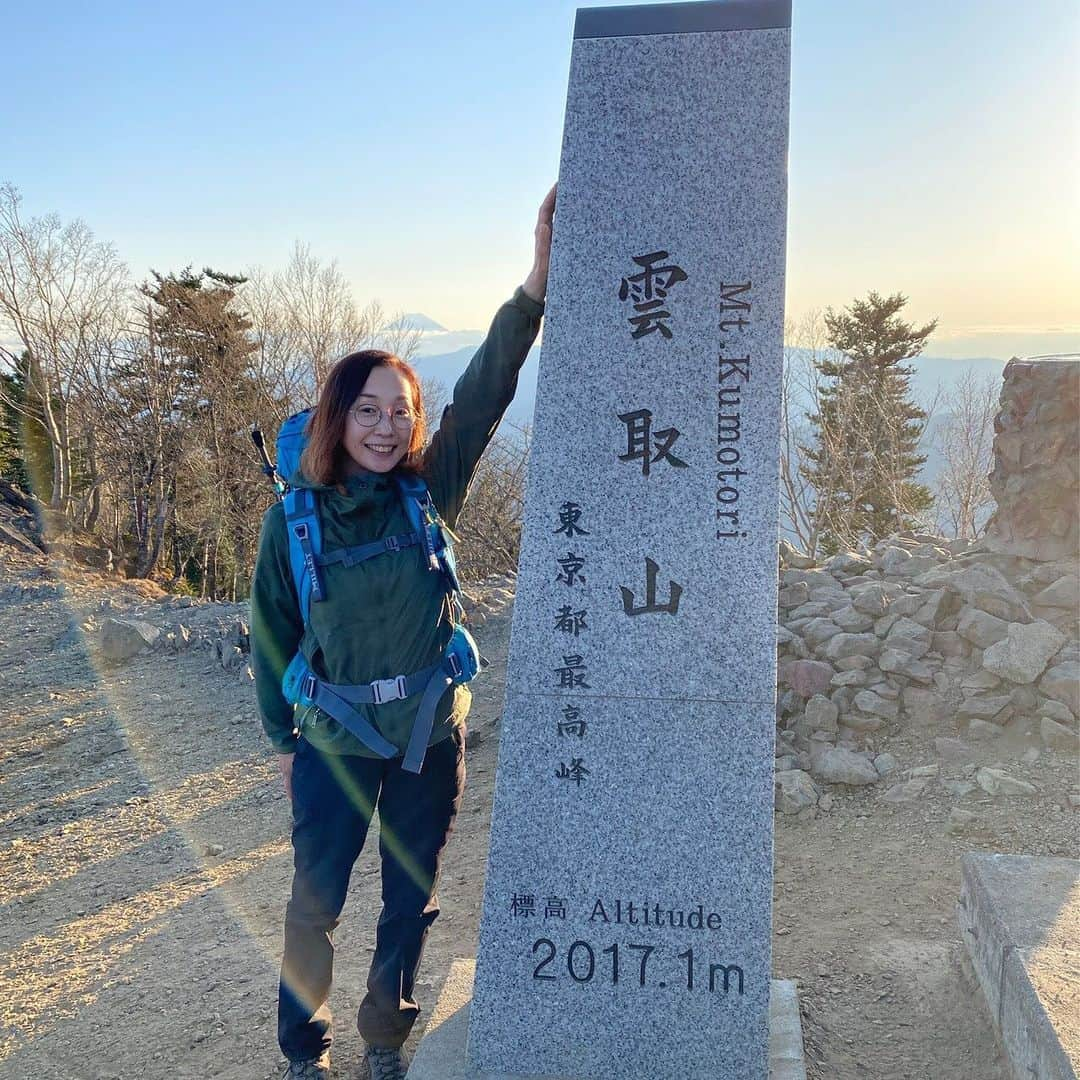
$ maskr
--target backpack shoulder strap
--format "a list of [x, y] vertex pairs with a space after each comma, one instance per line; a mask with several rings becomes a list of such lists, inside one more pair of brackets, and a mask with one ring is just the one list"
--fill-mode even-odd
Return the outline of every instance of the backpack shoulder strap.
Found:
[[322, 542], [317, 497], [313, 491], [305, 488], [289, 490], [284, 497], [284, 505], [289, 546], [290, 565], [299, 601], [300, 610], [306, 627], [309, 621], [310, 603], [322, 601], [325, 595], [317, 558], [321, 554]]
[[429, 569], [442, 572], [449, 594], [456, 600], [461, 591], [456, 569], [456, 564], [449, 529], [444, 525], [432, 500], [427, 485], [421, 477], [407, 474], [399, 474], [396, 478], [410, 524], [422, 537]]

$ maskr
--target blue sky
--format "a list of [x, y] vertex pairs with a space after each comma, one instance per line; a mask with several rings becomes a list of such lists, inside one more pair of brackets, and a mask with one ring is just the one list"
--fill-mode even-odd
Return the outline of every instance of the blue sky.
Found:
[[[5, 15], [6, 100], [0, 120], [0, 177], [21, 189], [26, 213], [80, 217], [118, 248], [136, 277], [189, 264], [232, 270], [283, 264], [297, 238], [340, 264], [362, 303], [377, 296], [389, 310], [422, 311], [454, 330], [481, 326], [528, 269], [535, 208], [557, 171], [575, 3], [558, 0], [471, 0], [284, 4], [177, 7], [127, 3], [14, 4]], [[1080, 348], [1080, 133], [1080, 7], [1075, 0], [910, 0], [905, 4], [842, 0], [794, 0], [789, 219], [788, 311], [842, 305], [872, 289], [905, 292], [913, 320], [941, 316], [936, 355], [992, 355]]]

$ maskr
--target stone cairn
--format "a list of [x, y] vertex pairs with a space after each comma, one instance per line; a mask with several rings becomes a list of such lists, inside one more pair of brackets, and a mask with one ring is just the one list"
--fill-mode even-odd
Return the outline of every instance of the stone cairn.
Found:
[[995, 422], [994, 465], [989, 484], [998, 507], [987, 527], [987, 544], [992, 550], [1045, 561], [1075, 556], [1080, 549], [1080, 355], [1011, 360], [1005, 368], [1000, 411]]
[[[825, 784], [868, 785], [889, 777], [888, 800], [913, 801], [930, 781], [931, 766], [904, 775], [892, 754], [877, 752], [880, 737], [905, 725], [935, 730], [940, 753], [964, 752], [964, 741], [992, 740], [1007, 733], [1075, 751], [1080, 703], [1080, 564], [1077, 557], [1078, 459], [1080, 362], [1039, 358], [1009, 363], [996, 428], [993, 488], [998, 504], [990, 535], [977, 543], [909, 532], [887, 538], [866, 551], [841, 553], [818, 563], [781, 543], [778, 716], [776, 798], [779, 811], [797, 814], [831, 799]], [[1034, 794], [1035, 788], [995, 768], [982, 768], [971, 776], [988, 794]]]

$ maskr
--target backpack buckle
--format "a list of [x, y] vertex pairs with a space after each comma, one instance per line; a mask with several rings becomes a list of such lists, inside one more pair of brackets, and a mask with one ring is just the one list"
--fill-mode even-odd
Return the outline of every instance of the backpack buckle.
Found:
[[293, 523], [293, 530], [294, 534], [298, 540], [303, 541], [307, 540], [309, 535], [309, 529], [307, 524], [302, 522]]
[[301, 685], [301, 695], [313, 701], [317, 686], [317, 678], [313, 673], [309, 673], [304, 679]]
[[397, 552], [401, 550], [401, 545], [396, 534], [385, 539], [384, 543], [387, 551], [393, 552]]
[[400, 700], [408, 697], [405, 675], [400, 675], [394, 678], [374, 681], [370, 684], [373, 694], [373, 703], [377, 705], [396, 700]]

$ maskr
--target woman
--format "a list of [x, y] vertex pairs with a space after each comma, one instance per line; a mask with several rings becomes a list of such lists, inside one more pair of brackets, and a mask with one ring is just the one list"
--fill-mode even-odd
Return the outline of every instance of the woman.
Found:
[[[277, 758], [293, 813], [294, 878], [286, 915], [278, 1017], [278, 1042], [289, 1063], [288, 1078], [327, 1078], [332, 1024], [327, 1002], [332, 975], [332, 934], [375, 807], [379, 809], [383, 905], [358, 1026], [366, 1044], [365, 1065], [371, 1080], [402, 1080], [408, 1067], [401, 1049], [420, 1011], [412, 993], [425, 939], [439, 909], [435, 890], [441, 855], [459, 807], [464, 783], [464, 722], [471, 697], [465, 685], [454, 685], [437, 700], [421, 771], [409, 771], [404, 755], [420, 712], [420, 694], [355, 707], [378, 735], [364, 742], [317, 705], [292, 706], [283, 694], [282, 675], [299, 650], [318, 679], [354, 688], [421, 671], [440, 663], [455, 628], [442, 574], [432, 572], [420, 546], [394, 549], [351, 566], [342, 561], [322, 566], [325, 599], [311, 604], [306, 627], [293, 580], [284, 508], [277, 503], [264, 518], [252, 591], [252, 654], [260, 716]], [[372, 349], [346, 356], [330, 371], [308, 429], [308, 443], [290, 486], [315, 493], [324, 554], [410, 533], [411, 526], [397, 478], [404, 474], [421, 476], [444, 523], [453, 528], [479, 460], [516, 388], [517, 374], [539, 330], [546, 290], [555, 188], [540, 207], [535, 233], [534, 265], [524, 283], [496, 315], [487, 337], [460, 380], [426, 452], [424, 415], [417, 378], [409, 366], [390, 354]], [[375, 751], [391, 743], [391, 759]]]

